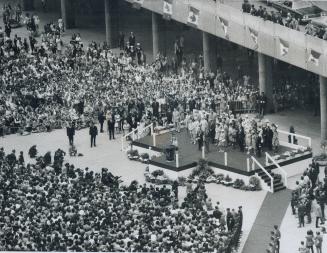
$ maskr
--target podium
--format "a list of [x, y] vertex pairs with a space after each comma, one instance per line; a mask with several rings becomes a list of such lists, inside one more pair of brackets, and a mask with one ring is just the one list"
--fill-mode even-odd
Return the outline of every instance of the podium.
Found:
[[174, 145], [169, 145], [165, 147], [165, 149], [166, 161], [170, 162], [174, 161], [175, 157], [176, 146]]

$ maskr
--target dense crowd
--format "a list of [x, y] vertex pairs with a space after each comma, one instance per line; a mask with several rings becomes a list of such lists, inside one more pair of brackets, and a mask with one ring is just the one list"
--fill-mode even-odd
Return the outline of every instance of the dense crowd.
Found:
[[128, 185], [122, 185], [120, 179], [103, 168], [101, 173], [95, 173], [88, 168], [83, 169], [75, 168], [73, 164], [64, 163], [64, 154], [61, 150], [57, 150], [52, 162], [52, 156], [48, 153], [43, 156], [37, 156], [37, 150], [33, 146], [28, 153], [37, 160], [25, 165], [24, 156], [22, 151], [17, 159], [14, 150], [7, 155], [2, 147], [0, 151], [0, 218], [0, 251], [96, 251], [119, 252], [230, 252], [232, 247], [236, 246], [243, 220], [242, 208], [237, 212], [232, 209], [222, 210], [218, 203], [215, 207], [206, 205], [208, 199], [204, 185], [200, 183], [187, 193], [183, 202], [179, 205], [177, 199], [178, 194], [168, 186], [157, 187], [145, 185], [139, 185], [135, 180]]
[[[296, 188], [292, 194], [291, 206], [293, 215], [297, 215], [299, 222], [299, 227], [305, 227], [305, 216], [307, 219], [307, 223], [312, 223], [312, 212], [314, 213], [315, 219], [315, 224], [316, 228], [325, 223], [325, 208], [327, 197], [327, 178], [326, 176], [322, 182], [319, 179], [319, 166], [314, 160], [304, 172], [300, 180], [296, 182]], [[324, 171], [327, 172], [327, 170]]]
[[[292, 29], [300, 31], [300, 28], [301, 22], [300, 18], [297, 18], [289, 12], [287, 13], [286, 17], [283, 17], [281, 11], [268, 11], [266, 7], [259, 6], [257, 9], [253, 4], [251, 5], [248, 0], [244, 0], [244, 2], [242, 5], [242, 10], [243, 12], [251, 14], [251, 15], [260, 17], [265, 20], [270, 21], [277, 24], [288, 27]], [[324, 40], [327, 40], [327, 29], [323, 28], [320, 27], [315, 25], [309, 21], [306, 25], [305, 28], [305, 34], [307, 34], [313, 36], [318, 37]]]

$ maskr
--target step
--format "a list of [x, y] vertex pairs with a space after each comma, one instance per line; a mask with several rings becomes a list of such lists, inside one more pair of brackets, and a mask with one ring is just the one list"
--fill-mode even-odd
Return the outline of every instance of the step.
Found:
[[[264, 171], [260, 170], [260, 171], [256, 173], [260, 176], [266, 175], [266, 173]], [[267, 171], [270, 175], [274, 174], [274, 173], [268, 170]]]
[[285, 190], [287, 188], [284, 186], [280, 186], [282, 187], [274, 188], [274, 192], [278, 192], [282, 190]]

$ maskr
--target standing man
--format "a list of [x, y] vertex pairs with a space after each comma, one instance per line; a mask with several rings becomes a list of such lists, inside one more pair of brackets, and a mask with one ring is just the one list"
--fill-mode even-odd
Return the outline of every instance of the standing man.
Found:
[[98, 120], [100, 124], [100, 133], [101, 133], [105, 132], [103, 130], [103, 126], [105, 119], [104, 112], [101, 110], [98, 115]]
[[67, 134], [69, 141], [69, 145], [73, 145], [74, 140], [75, 130], [74, 125], [73, 127], [72, 123], [69, 123], [69, 126], [67, 128]]
[[259, 112], [260, 116], [264, 116], [267, 102], [267, 98], [264, 93], [263, 91], [261, 94], [261, 96], [259, 96]]
[[159, 116], [159, 102], [155, 100], [154, 100], [152, 104], [153, 116], [157, 118], [158, 120]]
[[110, 141], [112, 139], [115, 139], [114, 135], [115, 127], [115, 115], [111, 112], [110, 111], [107, 115], [107, 121], [108, 125], [109, 137]]
[[131, 32], [129, 38], [129, 45], [135, 47], [136, 40], [135, 36], [133, 32]]
[[91, 137], [91, 149], [93, 146], [96, 147], [96, 137], [98, 134], [98, 130], [96, 126], [95, 126], [93, 122], [91, 122], [91, 125], [89, 129], [89, 134]]

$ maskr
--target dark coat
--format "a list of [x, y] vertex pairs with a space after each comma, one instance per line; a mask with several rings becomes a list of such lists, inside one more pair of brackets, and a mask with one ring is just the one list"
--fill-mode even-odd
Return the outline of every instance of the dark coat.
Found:
[[98, 134], [98, 130], [96, 126], [91, 126], [89, 129], [89, 135], [94, 136], [96, 136]]

